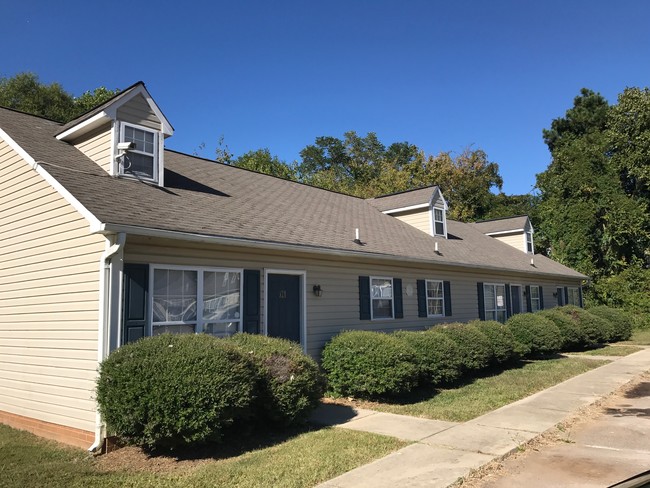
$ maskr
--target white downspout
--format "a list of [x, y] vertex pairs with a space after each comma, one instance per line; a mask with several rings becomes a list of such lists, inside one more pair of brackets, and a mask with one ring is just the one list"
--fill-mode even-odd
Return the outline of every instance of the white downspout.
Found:
[[[102, 255], [100, 261], [99, 306], [98, 341], [98, 365], [105, 359], [108, 353], [108, 349], [107, 345], [109, 342], [108, 335], [111, 319], [110, 315], [111, 303], [111, 258], [122, 251], [126, 238], [126, 234], [122, 232], [118, 233], [114, 243], [111, 246], [111, 238], [107, 238], [106, 249]], [[94, 442], [87, 450], [94, 453], [101, 446], [103, 439], [103, 422], [100, 415], [98, 405], [96, 405], [95, 422], [95, 438]]]

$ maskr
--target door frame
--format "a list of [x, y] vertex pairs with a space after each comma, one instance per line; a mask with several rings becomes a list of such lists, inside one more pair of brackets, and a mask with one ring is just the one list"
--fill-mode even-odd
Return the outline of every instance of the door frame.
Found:
[[[516, 283], [513, 283], [509, 284], [510, 288], [510, 292], [511, 310], [512, 312], [512, 287], [519, 287], [519, 301], [520, 311], [517, 313], [525, 313], [524, 294], [523, 295], [524, 289], [524, 288], [522, 284]], [[511, 315], [515, 315], [514, 311]]]
[[264, 309], [263, 332], [266, 337], [268, 334], [268, 274], [291, 275], [300, 277], [300, 295], [299, 299], [300, 311], [300, 342], [303, 352], [307, 352], [307, 331], [306, 326], [307, 322], [306, 278], [306, 270], [264, 268]]

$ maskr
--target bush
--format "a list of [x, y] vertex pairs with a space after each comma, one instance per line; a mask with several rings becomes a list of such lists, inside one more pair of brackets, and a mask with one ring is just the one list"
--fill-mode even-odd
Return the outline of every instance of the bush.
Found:
[[407, 344], [396, 337], [384, 333], [365, 331], [348, 331], [335, 336], [326, 345], [322, 354], [322, 366], [327, 373], [329, 390], [336, 395], [363, 397], [371, 397], [402, 394], [411, 391], [417, 384], [418, 371], [414, 352]]
[[610, 322], [612, 328], [609, 340], [612, 341], [618, 341], [627, 340], [631, 337], [633, 324], [633, 317], [622, 309], [615, 309], [602, 305], [594, 307], [588, 309], [588, 312]]
[[261, 419], [284, 425], [288, 425], [305, 421], [311, 412], [317, 405], [323, 393], [324, 380], [315, 361], [303, 353], [299, 345], [288, 340], [248, 334], [236, 334], [229, 340], [258, 366], [259, 390], [255, 405]]
[[582, 348], [585, 346], [585, 336], [584, 332], [574, 320], [568, 315], [557, 308], [551, 308], [536, 313], [552, 321], [557, 326], [561, 333], [563, 342], [561, 350], [564, 351], [570, 351]]
[[158, 447], [171, 448], [210, 441], [219, 441], [224, 429], [238, 419], [250, 415], [257, 379], [254, 364], [231, 343], [202, 334], [172, 335], [165, 334], [143, 339], [115, 350], [101, 363], [96, 393], [101, 414], [109, 430], [131, 443], [153, 448]]
[[584, 338], [583, 347], [592, 347], [607, 342], [613, 334], [613, 326], [607, 321], [579, 307], [572, 305], [566, 305], [556, 308], [571, 318], [578, 326]]
[[482, 321], [476, 320], [468, 323], [476, 326], [489, 340], [491, 348], [492, 358], [492, 363], [496, 365], [503, 364], [518, 359], [520, 356], [523, 348], [517, 341], [509, 328], [502, 324], [496, 321]]
[[424, 332], [401, 331], [395, 333], [394, 336], [405, 342], [414, 352], [419, 372], [420, 382], [424, 384], [436, 385], [455, 381], [461, 377], [461, 364], [459, 358], [459, 348], [453, 340], [442, 334], [432, 334]]
[[444, 334], [455, 342], [459, 349], [459, 357], [464, 372], [471, 373], [476, 372], [489, 366], [492, 361], [492, 348], [489, 340], [479, 329], [476, 325], [457, 323], [454, 323], [429, 329], [429, 333], [440, 333]]
[[552, 354], [560, 351], [563, 343], [562, 335], [559, 328], [549, 319], [535, 313], [523, 313], [512, 316], [506, 323], [512, 332], [517, 341], [523, 345], [522, 353], [528, 356], [535, 356]]

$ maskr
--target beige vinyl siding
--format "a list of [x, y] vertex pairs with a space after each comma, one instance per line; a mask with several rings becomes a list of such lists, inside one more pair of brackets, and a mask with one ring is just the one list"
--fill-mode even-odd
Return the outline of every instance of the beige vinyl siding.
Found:
[[526, 252], [524, 236], [523, 232], [519, 232], [514, 234], [508, 234], [492, 236], [492, 237], [521, 251]]
[[417, 210], [395, 214], [390, 214], [394, 217], [428, 234], [431, 234], [431, 213], [430, 209], [421, 209]]
[[142, 95], [137, 95], [123, 105], [118, 108], [117, 113], [117, 119], [121, 121], [139, 125], [153, 129], [161, 130], [161, 123], [145, 99]]
[[[457, 321], [466, 321], [478, 318], [477, 282], [496, 282], [544, 285], [545, 303], [552, 298], [552, 292], [557, 283], [557, 278], [532, 280], [505, 274], [480, 272], [476, 270], [427, 267], [417, 263], [391, 264], [366, 258], [352, 259], [292, 252], [285, 252], [191, 243], [181, 243], [177, 241], [129, 236], [125, 248], [125, 262], [137, 263], [258, 269], [261, 273], [262, 328], [264, 323], [264, 296], [263, 281], [264, 269], [288, 269], [306, 271], [307, 324], [307, 352], [317, 359], [324, 344], [334, 335], [342, 330], [353, 329], [391, 331], [407, 328], [422, 329], [442, 322]], [[359, 319], [358, 276], [384, 276], [402, 279], [404, 319], [370, 321]], [[453, 316], [438, 318], [418, 318], [417, 279], [433, 279], [451, 281], [452, 308]], [[315, 284], [320, 284], [323, 292], [321, 297], [315, 297], [311, 290]]]
[[111, 145], [112, 141], [112, 130], [110, 122], [86, 134], [80, 139], [73, 141], [74, 146], [104, 169], [107, 173], [111, 174], [111, 169], [112, 163], [111, 159], [112, 149]]
[[89, 235], [88, 222], [48, 184], [14, 151], [0, 138], [0, 291], [0, 410], [45, 421], [89, 431], [94, 431], [95, 413], [94, 392], [97, 364], [97, 340], [99, 309], [99, 261], [104, 248], [104, 237]]

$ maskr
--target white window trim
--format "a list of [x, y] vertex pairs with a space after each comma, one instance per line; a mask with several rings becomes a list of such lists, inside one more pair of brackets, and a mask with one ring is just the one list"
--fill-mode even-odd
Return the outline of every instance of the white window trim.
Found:
[[[116, 139], [120, 142], [125, 142], [124, 137], [125, 132], [124, 127], [130, 127], [139, 130], [151, 133], [154, 135], [154, 139], [153, 144], [154, 148], [153, 157], [153, 165], [152, 172], [153, 178], [140, 177], [127, 173], [123, 172], [124, 158], [116, 157], [117, 169], [116, 174], [122, 177], [157, 183], [160, 181], [160, 174], [162, 170], [162, 165], [160, 160], [161, 148], [161, 141], [160, 132], [154, 129], [147, 127], [127, 122], [121, 121], [117, 124], [119, 127], [119, 137]], [[146, 156], [152, 156], [150, 153], [134, 150], [128, 151]], [[114, 149], [115, 153], [118, 154], [115, 144]]]
[[[426, 304], [427, 308], [427, 317], [433, 318], [434, 317], [445, 317], [445, 302], [446, 298], [444, 288], [444, 281], [440, 280], [426, 279], [425, 282]], [[429, 314], [429, 309], [428, 305], [430, 300], [440, 300], [440, 298], [429, 298], [428, 293], [429, 283], [440, 283], [441, 288], [442, 292], [442, 314]]]
[[[567, 286], [567, 303], [564, 305], [574, 305], [580, 307], [580, 287], [576, 286]], [[577, 303], [571, 303], [571, 301], [572, 293], [571, 295], [572, 290], [575, 290], [577, 301]]]
[[[155, 264], [150, 264], [149, 282], [148, 313], [147, 327], [149, 336], [153, 336], [153, 323], [154, 275], [156, 269], [192, 271], [197, 271], [197, 316], [195, 333], [203, 333], [204, 320], [202, 316], [203, 306], [203, 278], [199, 279], [199, 273], [208, 272], [218, 272], [239, 273], [240, 277], [240, 288], [239, 319], [235, 320], [223, 321], [224, 322], [238, 322], [238, 332], [242, 332], [243, 322], [243, 296], [244, 292], [243, 273], [243, 268], [221, 268], [194, 266]], [[179, 322], [166, 322], [165, 325], [183, 325], [187, 322], [177, 321]], [[206, 321], [210, 323], [217, 323], [214, 321]]]
[[[499, 311], [504, 311], [507, 321], [507, 303], [505, 302], [505, 298], [506, 288], [505, 283], [483, 283], [483, 291], [484, 295], [483, 300], [483, 308], [486, 321], [487, 320], [493, 320], [498, 321], [497, 316]], [[485, 305], [485, 286], [494, 286], [494, 305], [496, 308], [492, 309], [488, 309]], [[499, 308], [497, 304], [497, 298], [496, 287], [498, 286], [502, 286], [504, 290], [504, 303], [503, 308]], [[494, 317], [488, 318], [488, 312], [494, 312]]]
[[[393, 277], [379, 276], [369, 276], [370, 282], [369, 281], [370, 288], [370, 307], [371, 321], [386, 321], [395, 319], [395, 301], [394, 284]], [[372, 283], [373, 279], [390, 280], [391, 284], [391, 293], [392, 295], [390, 299], [391, 301], [391, 317], [381, 317], [375, 318], [373, 310], [373, 301], [375, 300], [386, 299], [384, 298], [379, 298], [375, 299], [372, 295]]]
[[[530, 294], [531, 312], [535, 312], [541, 310], [541, 297], [540, 286], [538, 285], [529, 285]], [[537, 298], [533, 298], [533, 289], [537, 289]], [[535, 309], [533, 305], [533, 301], [534, 299], [537, 303], [537, 308]]]
[[296, 275], [300, 277], [301, 297], [300, 304], [301, 316], [300, 333], [300, 342], [303, 352], [307, 354], [307, 309], [306, 284], [307, 274], [305, 270], [285, 269], [264, 269], [264, 303], [263, 326], [262, 333], [264, 336], [268, 336], [268, 315], [266, 312], [268, 309], [268, 274], [277, 274]]
[[[431, 236], [439, 236], [447, 238], [447, 231], [446, 210], [442, 207], [432, 206], [430, 210], [430, 218]], [[442, 222], [443, 226], [443, 234], [436, 233], [435, 226], [436, 222]], [[435, 211], [436, 209], [441, 211], [443, 217], [442, 221], [436, 221], [435, 216]]]
[[[527, 254], [534, 254], [534, 245], [533, 234], [532, 230], [527, 230], [523, 233], [524, 249]], [[528, 251], [528, 237], [530, 234], [531, 251]]]

